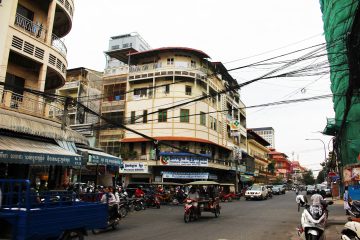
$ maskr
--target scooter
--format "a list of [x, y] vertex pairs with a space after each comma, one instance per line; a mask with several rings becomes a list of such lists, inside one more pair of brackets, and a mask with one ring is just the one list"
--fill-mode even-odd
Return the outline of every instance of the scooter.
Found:
[[109, 215], [107, 225], [105, 228], [101, 229], [92, 229], [92, 233], [95, 234], [97, 234], [111, 227], [113, 230], [117, 229], [118, 226], [120, 221], [121, 216], [120, 216], [118, 211], [118, 207], [115, 203], [115, 205], [109, 207]]
[[352, 201], [352, 203], [348, 202], [350, 209], [348, 209], [348, 213], [353, 217], [356, 218], [360, 218], [360, 201]]
[[[341, 233], [341, 239], [344, 240], [359, 240], [360, 238], [360, 226], [359, 219], [352, 219], [350, 216], [348, 219], [349, 221], [345, 224], [344, 228]], [[357, 221], [354, 221], [355, 220]]]
[[185, 200], [184, 211], [184, 222], [187, 223], [191, 221], [192, 220], [196, 220], [200, 217], [200, 213], [199, 213], [198, 209], [195, 208], [193, 204], [195, 201], [191, 199], [187, 199]]
[[328, 201], [320, 205], [308, 205], [306, 199], [303, 195], [299, 195], [295, 198], [298, 204], [298, 212], [299, 210], [299, 206], [305, 208], [302, 214], [301, 219], [301, 226], [297, 229], [299, 237], [304, 240], [324, 240], [325, 238], [324, 232], [328, 217], [328, 213], [327, 206], [333, 204], [333, 201]]
[[160, 202], [157, 194], [147, 194], [144, 196], [145, 206], [148, 207], [156, 207], [158, 210], [160, 207]]

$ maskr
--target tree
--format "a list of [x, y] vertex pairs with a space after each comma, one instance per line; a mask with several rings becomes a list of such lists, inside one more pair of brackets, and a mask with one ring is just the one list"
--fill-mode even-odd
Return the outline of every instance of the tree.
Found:
[[318, 174], [317, 179], [317, 183], [321, 183], [325, 181], [325, 176], [324, 178], [325, 171], [326, 173], [325, 169], [322, 169]]
[[275, 165], [274, 161], [271, 161], [268, 165], [268, 171], [273, 175], [275, 171]]
[[315, 182], [314, 175], [313, 177], [313, 173], [311, 170], [306, 172], [303, 175], [303, 180], [305, 185], [313, 185]]
[[284, 178], [279, 176], [277, 177], [276, 178], [273, 182], [274, 185], [279, 185], [284, 184]]

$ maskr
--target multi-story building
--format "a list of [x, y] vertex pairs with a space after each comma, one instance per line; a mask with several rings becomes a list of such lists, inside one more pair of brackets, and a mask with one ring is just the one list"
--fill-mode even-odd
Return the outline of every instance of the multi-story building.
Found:
[[252, 128], [252, 130], [263, 138], [268, 142], [270, 143], [269, 148], [275, 148], [275, 133], [273, 128], [271, 127], [263, 127], [261, 128]]
[[[123, 174], [127, 178], [123, 181], [150, 181], [154, 180], [175, 181], [190, 181], [196, 179], [214, 179], [234, 182], [237, 174], [234, 160], [240, 151], [246, 152], [246, 117], [242, 102], [239, 94], [236, 90], [222, 94], [215, 94], [227, 88], [237, 85], [236, 80], [232, 78], [223, 65], [219, 62], [210, 62], [207, 54], [196, 49], [177, 47], [169, 47], [135, 52], [126, 52], [127, 59], [120, 53], [109, 53], [112, 57], [129, 64], [128, 73], [125, 68], [122, 73], [112, 74], [105, 72], [104, 83], [104, 95], [110, 97], [111, 101], [105, 100], [102, 105], [102, 115], [121, 122], [126, 122], [128, 127], [158, 140], [160, 148], [159, 159], [155, 158], [154, 143], [129, 131], [124, 132], [119, 129], [103, 130], [100, 134], [100, 145], [109, 152], [119, 149], [117, 144], [120, 134], [124, 137], [121, 141], [121, 157], [125, 160]], [[190, 103], [171, 109], [166, 108], [192, 100], [210, 93], [212, 97]], [[232, 123], [236, 123], [236, 129], [230, 127]], [[119, 90], [114, 94], [114, 86]], [[110, 146], [111, 139], [115, 140]]]
[[268, 183], [272, 176], [271, 177], [271, 173], [268, 172], [268, 166], [270, 162], [268, 158], [268, 154], [270, 151], [268, 147], [271, 144], [268, 142], [259, 135], [252, 130], [253, 129], [248, 129], [247, 132], [247, 139], [248, 143], [247, 144], [248, 148], [247, 153], [254, 159], [255, 167], [254, 174], [255, 178], [255, 182], [262, 183]]
[[[57, 94], [74, 98], [88, 108], [97, 113], [101, 112], [100, 111], [102, 83], [102, 72], [100, 72], [82, 67], [71, 69], [67, 69], [67, 77], [65, 85], [57, 90]], [[100, 118], [99, 117], [86, 111], [82, 108], [76, 105], [77, 106], [70, 106], [68, 110], [68, 120], [67, 124], [73, 129], [81, 133], [87, 137], [90, 146], [94, 147], [98, 146], [97, 139], [98, 141], [98, 129], [94, 129], [93, 126], [100, 122]]]
[[0, 159], [0, 177], [27, 178], [39, 180], [48, 181], [49, 186], [59, 186], [66, 180], [68, 171], [63, 166], [72, 166], [81, 164], [81, 158], [74, 152], [59, 146], [60, 145], [88, 144], [85, 137], [67, 127], [63, 114], [63, 107], [59, 108], [54, 102], [57, 97], [49, 98], [43, 92], [53, 92], [65, 83], [67, 63], [66, 56], [66, 46], [60, 39], [68, 34], [72, 26], [74, 4], [73, 0], [57, 1], [39, 1], [15, 0], [13, 1], [2, 1], [0, 8], [0, 18], [2, 26], [0, 30], [0, 115], [0, 148], [1, 152]]
[[303, 179], [303, 175], [306, 171], [306, 168], [300, 165], [299, 161], [291, 161], [291, 165], [292, 179], [293, 183], [297, 184], [301, 184]]
[[291, 177], [291, 162], [288, 160], [288, 156], [284, 153], [280, 152], [277, 152], [274, 148], [270, 148], [269, 156], [269, 160], [274, 162], [275, 164], [275, 172], [276, 176], [281, 178], [285, 180], [289, 180]]

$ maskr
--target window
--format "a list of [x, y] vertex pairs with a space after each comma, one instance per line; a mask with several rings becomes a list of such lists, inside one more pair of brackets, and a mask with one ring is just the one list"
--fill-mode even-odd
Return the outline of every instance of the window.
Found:
[[218, 130], [221, 135], [222, 133], [222, 123], [220, 120], [218, 123], [219, 128], [218, 126]]
[[191, 96], [192, 94], [192, 87], [187, 85], [185, 87], [185, 94]]
[[117, 112], [103, 113], [102, 116], [105, 117], [105, 118], [115, 122], [120, 123], [122, 124], [124, 120], [124, 113], [122, 110], [121, 112]]
[[180, 109], [180, 122], [189, 123], [189, 109]]
[[165, 85], [164, 88], [165, 86], [164, 93], [167, 94], [170, 92], [170, 85]]
[[206, 126], [206, 114], [204, 112], [200, 112], [200, 125]]
[[209, 116], [209, 125], [212, 130], [213, 128], [213, 117], [211, 116]]
[[131, 111], [131, 124], [135, 124], [135, 120], [136, 112], [135, 111]]
[[142, 142], [141, 145], [141, 155], [146, 155], [146, 142]]
[[134, 89], [134, 95], [137, 95], [141, 97], [146, 97], [147, 95], [147, 89], [145, 88], [136, 88], [138, 89]]
[[167, 61], [167, 65], [174, 65], [174, 58], [168, 58]]
[[191, 60], [191, 66], [192, 68], [196, 68], [196, 62], [193, 60]]
[[147, 123], [147, 110], [143, 110], [143, 123]]
[[111, 84], [109, 85], [104, 85], [104, 94], [108, 101], [118, 101], [123, 100], [125, 99], [126, 85], [127, 84]]
[[164, 110], [159, 109], [158, 118], [158, 122], [167, 122], [167, 112], [168, 111]]

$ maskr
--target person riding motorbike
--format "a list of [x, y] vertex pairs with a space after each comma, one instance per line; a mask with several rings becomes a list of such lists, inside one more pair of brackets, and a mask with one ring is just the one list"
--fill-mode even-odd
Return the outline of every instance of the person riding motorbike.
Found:
[[136, 190], [135, 192], [135, 196], [136, 198], [140, 198], [144, 197], [144, 193], [145, 194], [140, 185]]
[[118, 211], [117, 210], [118, 206], [117, 203], [116, 198], [112, 191], [112, 187], [107, 187], [105, 188], [104, 189], [104, 193], [102, 196], [100, 201], [103, 203], [108, 203], [108, 207], [109, 217], [110, 219], [114, 219], [117, 215]]
[[198, 201], [200, 197], [198, 192], [197, 191], [195, 187], [191, 187], [189, 193], [187, 197], [187, 199], [189, 199], [193, 200], [192, 204], [194, 208], [195, 212], [196, 212], [200, 211], [198, 209]]

